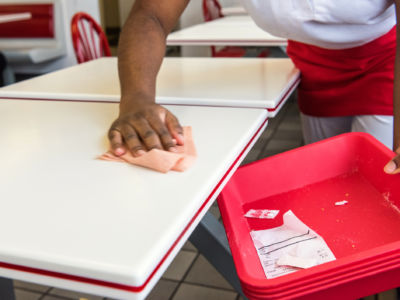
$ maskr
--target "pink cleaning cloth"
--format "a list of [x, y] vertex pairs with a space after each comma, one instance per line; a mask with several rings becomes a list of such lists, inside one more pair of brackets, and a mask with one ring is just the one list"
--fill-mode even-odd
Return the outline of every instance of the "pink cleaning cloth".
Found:
[[171, 170], [182, 172], [188, 169], [194, 162], [197, 156], [195, 146], [193, 141], [191, 127], [184, 127], [184, 140], [185, 142], [183, 146], [176, 145], [177, 152], [173, 152], [157, 149], [153, 149], [138, 157], [134, 157], [129, 151], [125, 154], [121, 156], [116, 156], [110, 151], [107, 152], [99, 157], [99, 159], [111, 161], [124, 162], [152, 169], [164, 173], [166, 173]]

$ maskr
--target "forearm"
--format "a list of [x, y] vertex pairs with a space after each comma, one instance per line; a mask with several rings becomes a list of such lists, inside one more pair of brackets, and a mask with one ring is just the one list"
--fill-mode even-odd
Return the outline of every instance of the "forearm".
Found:
[[156, 20], [142, 11], [132, 12], [132, 15], [125, 25], [120, 37], [118, 52], [118, 68], [121, 87], [121, 105], [132, 99], [148, 99], [150, 102], [155, 96], [155, 80], [163, 58], [165, 50], [165, 34]]
[[173, 28], [185, 6], [187, 1], [182, 0], [170, 1], [175, 3], [174, 11], [170, 12], [163, 4], [156, 3], [157, 1], [144, 0], [136, 2], [126, 23], [121, 33], [118, 50], [118, 68], [121, 87], [121, 108], [129, 104], [133, 101], [154, 101], [155, 95], [156, 77], [162, 62], [165, 53], [166, 43], [166, 37]]
[[136, 0], [120, 36], [118, 51], [118, 67], [121, 91], [120, 113], [109, 129], [108, 136], [113, 153], [118, 156], [124, 155], [128, 152], [135, 156], [143, 155], [147, 150], [156, 149], [163, 149], [176, 152], [176, 144], [183, 145], [184, 141], [182, 127], [176, 117], [165, 108], [155, 103], [156, 78], [164, 56], [165, 51], [166, 37], [175, 25], [189, 0], [170, 0], [166, 1], [154, 0]]

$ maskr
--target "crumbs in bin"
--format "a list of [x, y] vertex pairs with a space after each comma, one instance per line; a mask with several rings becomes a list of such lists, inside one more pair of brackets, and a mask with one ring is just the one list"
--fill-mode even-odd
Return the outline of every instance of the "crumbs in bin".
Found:
[[277, 215], [279, 212], [279, 210], [260, 209], [250, 209], [244, 216], [248, 218], [268, 219], [274, 219]]

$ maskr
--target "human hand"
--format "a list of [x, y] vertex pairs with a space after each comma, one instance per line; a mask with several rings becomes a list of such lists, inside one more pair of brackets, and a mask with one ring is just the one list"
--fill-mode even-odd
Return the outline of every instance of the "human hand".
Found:
[[173, 114], [163, 107], [152, 102], [135, 102], [134, 104], [124, 105], [121, 104], [119, 117], [113, 122], [109, 130], [108, 135], [112, 151], [116, 156], [120, 156], [130, 151], [134, 157], [142, 155], [147, 151], [153, 149], [164, 149], [170, 151], [176, 151], [176, 144], [182, 145], [184, 143], [183, 130], [178, 120]]
[[396, 152], [397, 155], [390, 161], [385, 165], [384, 169], [385, 173], [390, 174], [395, 174], [400, 173], [400, 147], [398, 147], [395, 152]]

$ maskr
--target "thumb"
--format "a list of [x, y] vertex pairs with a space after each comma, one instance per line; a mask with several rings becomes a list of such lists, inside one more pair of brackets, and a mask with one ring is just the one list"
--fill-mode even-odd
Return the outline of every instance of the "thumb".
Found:
[[384, 172], [388, 174], [395, 174], [400, 173], [400, 147], [396, 149], [396, 153], [397, 155], [390, 161], [386, 164], [384, 168]]
[[176, 139], [178, 145], [183, 145], [184, 143], [183, 129], [178, 120], [172, 113], [168, 112], [166, 116], [166, 124], [168, 128], [174, 139]]

